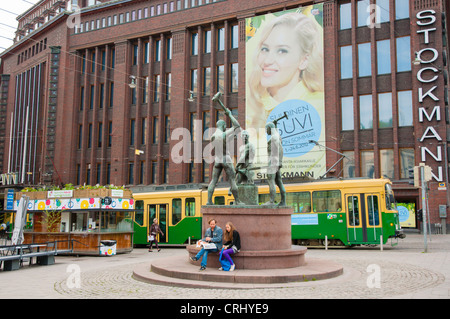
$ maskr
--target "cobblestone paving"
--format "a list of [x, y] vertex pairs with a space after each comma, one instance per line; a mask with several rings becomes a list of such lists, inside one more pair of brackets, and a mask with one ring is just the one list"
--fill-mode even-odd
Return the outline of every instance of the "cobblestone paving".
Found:
[[[413, 265], [390, 262], [382, 262], [378, 260], [366, 261], [348, 259], [339, 261], [344, 265], [344, 269], [350, 267], [359, 272], [358, 278], [345, 282], [327, 284], [326, 282], [305, 283], [305, 287], [233, 290], [227, 289], [206, 289], [170, 287], [150, 284], [137, 281], [132, 278], [132, 270], [127, 266], [114, 267], [106, 271], [93, 271], [82, 275], [81, 289], [68, 288], [66, 279], [55, 283], [55, 290], [62, 295], [71, 298], [163, 298], [202, 298], [206, 296], [213, 298], [225, 299], [229, 298], [238, 299], [255, 298], [259, 299], [296, 298], [385, 298], [394, 297], [421, 289], [434, 287], [444, 282], [445, 278], [442, 274]], [[367, 267], [372, 264], [380, 266], [381, 272], [381, 278], [378, 289], [369, 278], [371, 273], [367, 273]], [[372, 287], [368, 288], [368, 278]]]
[[[56, 265], [46, 266], [26, 265], [17, 271], [9, 272], [0, 271], [0, 280], [2, 284], [0, 291], [0, 298], [17, 298], [122, 299], [134, 298], [151, 299], [169, 298], [178, 299], [199, 299], [203, 298], [222, 299], [275, 299], [308, 298], [406, 298], [435, 298], [450, 299], [450, 235], [433, 238], [428, 254], [423, 253], [423, 238], [419, 235], [412, 235], [396, 247], [386, 246], [382, 252], [377, 248], [360, 248], [328, 250], [318, 249], [308, 249], [307, 257], [333, 260], [344, 265], [344, 275], [333, 279], [299, 283], [289, 287], [257, 289], [206, 289], [173, 287], [150, 284], [136, 280], [132, 277], [133, 269], [139, 265], [149, 265], [153, 259], [186, 254], [184, 249], [165, 248], [159, 253], [148, 253], [146, 249], [134, 249], [132, 253], [108, 257], [94, 257], [56, 256]], [[79, 267], [81, 280], [78, 288], [73, 286], [69, 269], [73, 265]], [[379, 286], [374, 286], [377, 282], [372, 280], [376, 269], [379, 270]]]

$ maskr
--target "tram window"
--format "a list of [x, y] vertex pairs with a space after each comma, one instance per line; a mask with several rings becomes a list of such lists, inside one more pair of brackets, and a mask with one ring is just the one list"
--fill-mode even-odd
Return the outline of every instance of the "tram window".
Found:
[[390, 184], [386, 184], [385, 186], [386, 196], [386, 209], [391, 210], [395, 210], [396, 208], [395, 198], [394, 197], [392, 188]]
[[[259, 194], [258, 197], [259, 204], [262, 205], [270, 201], [270, 195], [268, 194]], [[280, 202], [281, 198], [280, 194], [278, 193], [277, 193], [275, 198], [275, 202]], [[289, 194], [288, 192], [287, 194]]]
[[367, 198], [368, 212], [369, 225], [372, 226], [379, 226], [379, 215], [378, 200], [378, 196], [373, 195], [369, 195]]
[[225, 197], [223, 196], [216, 196], [214, 199], [214, 205], [225, 205]]
[[185, 216], [195, 216], [195, 198], [186, 198], [185, 209]]
[[341, 192], [338, 190], [329, 190], [327, 191], [317, 191], [313, 192], [313, 212], [336, 212], [341, 211]]
[[288, 193], [286, 194], [286, 198], [287, 206], [293, 207], [294, 213], [310, 213], [311, 211], [311, 196], [310, 192], [295, 192], [293, 193]]
[[358, 226], [360, 225], [359, 208], [358, 197], [356, 196], [348, 196], [348, 207], [349, 225], [352, 226]]
[[144, 222], [144, 214], [143, 210], [144, 206], [144, 202], [141, 200], [137, 200], [135, 203], [135, 221], [138, 225], [143, 226]]
[[182, 203], [181, 199], [177, 198], [172, 200], [172, 225], [175, 225], [181, 220], [182, 216]]

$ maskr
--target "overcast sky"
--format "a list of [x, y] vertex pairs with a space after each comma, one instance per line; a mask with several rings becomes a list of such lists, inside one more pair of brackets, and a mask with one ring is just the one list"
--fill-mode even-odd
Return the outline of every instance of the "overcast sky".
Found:
[[18, 15], [22, 14], [30, 8], [41, 0], [0, 0], [0, 52], [2, 52], [13, 44], [13, 41], [8, 39], [13, 39], [18, 26], [18, 22], [16, 19]]

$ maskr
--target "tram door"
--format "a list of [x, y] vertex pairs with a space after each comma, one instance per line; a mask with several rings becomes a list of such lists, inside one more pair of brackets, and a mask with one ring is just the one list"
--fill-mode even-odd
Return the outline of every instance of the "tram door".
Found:
[[380, 194], [348, 194], [346, 197], [348, 240], [349, 243], [379, 243], [379, 237], [382, 231], [379, 208], [380, 206]]
[[365, 194], [366, 212], [366, 223], [367, 243], [374, 243], [378, 244], [380, 236], [382, 233], [382, 226], [380, 212], [380, 198], [381, 198], [379, 193], [374, 193], [370, 194]]
[[168, 227], [167, 223], [168, 219], [168, 204], [151, 204], [149, 205], [148, 206], [148, 212], [149, 216], [148, 223], [148, 227], [147, 231], [149, 236], [150, 234], [150, 229], [154, 218], [157, 218], [160, 227], [164, 235], [158, 234], [157, 236], [159, 244], [160, 243], [167, 243], [168, 241], [168, 235], [167, 237], [168, 231]]
[[347, 222], [347, 227], [348, 243], [357, 243], [363, 241], [362, 231], [361, 216], [361, 201], [360, 194], [347, 194], [346, 197]]

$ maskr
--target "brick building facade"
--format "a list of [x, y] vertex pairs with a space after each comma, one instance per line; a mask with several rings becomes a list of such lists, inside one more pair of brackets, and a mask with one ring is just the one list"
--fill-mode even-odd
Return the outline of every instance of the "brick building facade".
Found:
[[[264, 0], [245, 2], [234, 0], [156, 0], [72, 1], [42, 0], [18, 18], [19, 24], [14, 45], [1, 54], [0, 113], [0, 169], [2, 173], [16, 172], [14, 184], [125, 184], [140, 190], [156, 185], [172, 185], [209, 182], [210, 165], [194, 158], [195, 151], [207, 146], [200, 133], [207, 127], [213, 126], [219, 115], [211, 97], [218, 91], [224, 92], [224, 101], [241, 123], [245, 122], [245, 18], [307, 5], [313, 1]], [[446, 9], [449, 1], [358, 0], [344, 1], [324, 1], [323, 15], [325, 72], [326, 146], [345, 154], [348, 158], [329, 172], [328, 177], [388, 176], [394, 183], [397, 200], [421, 207], [420, 190], [409, 184], [409, 169], [422, 163], [431, 166], [433, 176], [429, 184], [429, 206], [432, 223], [440, 223], [439, 206], [448, 210], [449, 199], [448, 182], [448, 83]], [[179, 141], [170, 138], [175, 128], [185, 127], [193, 134], [192, 163], [174, 163], [170, 152]], [[327, 155], [327, 167], [331, 167], [341, 157], [331, 150]]]

